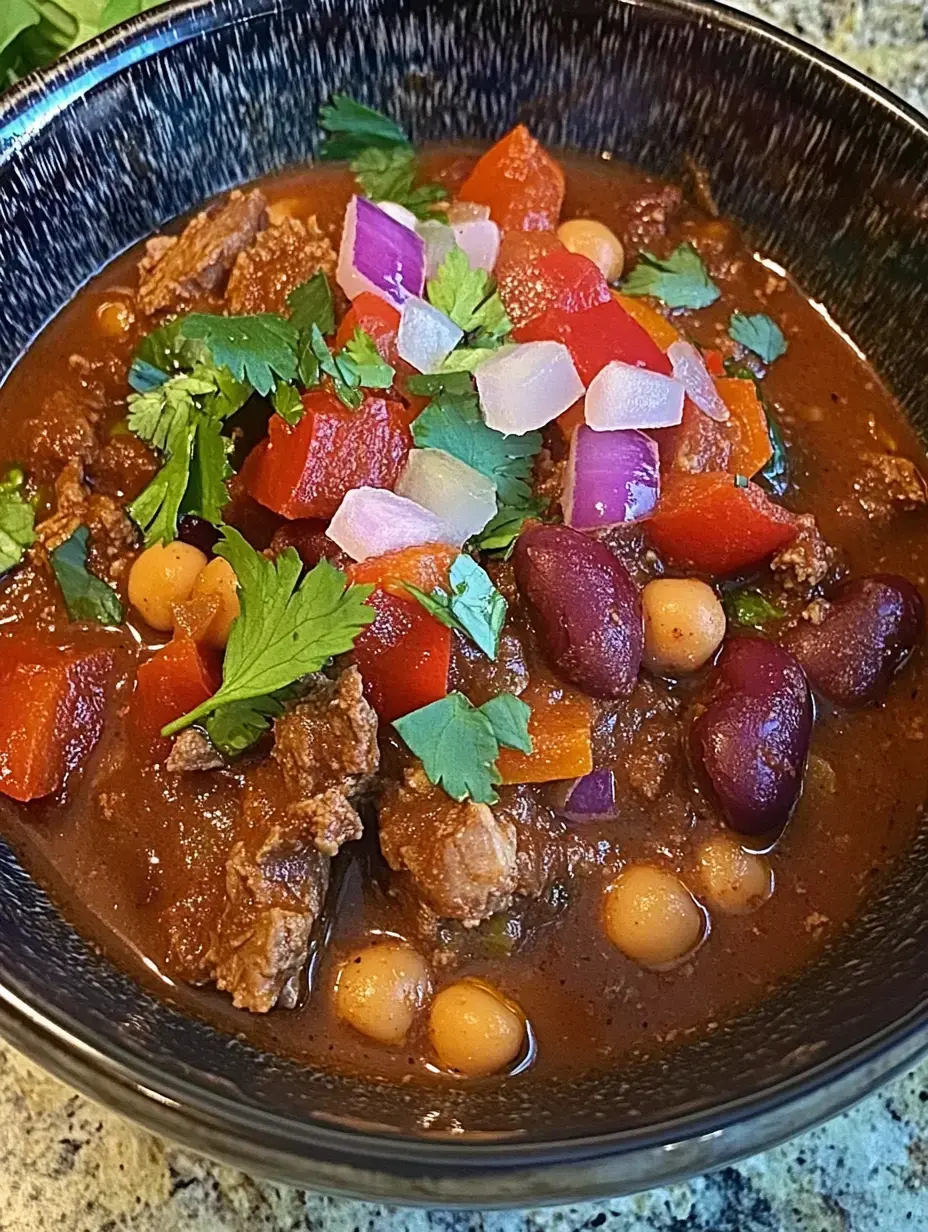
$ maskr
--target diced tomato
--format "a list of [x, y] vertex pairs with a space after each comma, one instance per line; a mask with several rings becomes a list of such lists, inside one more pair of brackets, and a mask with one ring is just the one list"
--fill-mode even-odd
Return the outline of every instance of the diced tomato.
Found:
[[727, 427], [732, 443], [731, 453], [727, 468], [731, 472], [751, 477], [763, 468], [772, 456], [773, 450], [765, 411], [752, 380], [718, 377], [715, 382], [719, 393], [728, 407], [731, 417]]
[[701, 410], [687, 397], [684, 401], [683, 416], [679, 426], [656, 430], [651, 434], [658, 443], [662, 470], [696, 474], [728, 469], [732, 445], [728, 425], [713, 419]]
[[583, 254], [572, 253], [559, 244], [539, 256], [527, 255], [521, 262], [511, 257], [507, 259], [502, 273], [498, 274], [499, 292], [508, 316], [517, 329], [550, 309], [572, 314], [611, 300], [609, 288], [599, 268]]
[[757, 485], [738, 486], [730, 473], [713, 472], [704, 474], [672, 474], [665, 483], [657, 510], [645, 527], [651, 543], [669, 564], [709, 575], [729, 574], [758, 563], [790, 542], [796, 535], [796, 521], [789, 511], [771, 501]]
[[723, 377], [725, 372], [722, 353], [716, 349], [709, 349], [703, 352], [703, 358], [707, 371], [714, 377]]
[[565, 190], [565, 180], [562, 168], [531, 135], [525, 125], [517, 125], [480, 158], [458, 193], [459, 199], [485, 205], [490, 209], [492, 219], [504, 230], [535, 231], [553, 230], [557, 227]]
[[449, 568], [459, 554], [458, 549], [445, 544], [433, 543], [404, 549], [377, 557], [372, 557], [351, 566], [347, 571], [350, 583], [369, 583], [407, 600], [410, 596], [404, 585], [408, 582], [427, 594], [437, 587], [449, 589]]
[[105, 686], [113, 661], [112, 651], [101, 647], [86, 649], [50, 645], [28, 635], [17, 635], [0, 641], [0, 792], [21, 802], [48, 795], [61, 787], [67, 774], [87, 756], [102, 732]]
[[532, 708], [529, 727], [533, 753], [527, 755], [517, 750], [502, 747], [497, 764], [503, 783], [545, 782], [579, 777], [593, 770], [591, 739], [592, 712], [589, 701], [581, 695], [543, 684], [532, 683], [521, 696]]
[[644, 299], [639, 297], [625, 296], [613, 290], [612, 294], [617, 301], [645, 330], [662, 351], [666, 351], [669, 346], [680, 339], [680, 335], [676, 328]]
[[371, 292], [362, 292], [353, 301], [350, 309], [340, 323], [336, 336], [336, 348], [340, 349], [348, 343], [358, 327], [371, 336], [379, 353], [388, 363], [396, 364], [396, 346], [400, 317], [398, 310], [379, 296]]
[[276, 414], [269, 421], [269, 435], [261, 453], [249, 467], [247, 480], [251, 495], [263, 505], [286, 518], [331, 518], [347, 491], [359, 487], [393, 488], [413, 444], [406, 410], [400, 403], [369, 395], [357, 412], [346, 407], [333, 395], [318, 391], [303, 394], [304, 413], [298, 424], [292, 427]]
[[642, 327], [623, 308], [615, 299], [610, 296], [605, 300], [581, 311], [569, 312], [559, 308], [551, 309], [513, 331], [515, 339], [520, 342], [550, 340], [563, 342], [569, 349], [578, 373], [584, 385], [588, 385], [600, 370], [614, 360], [644, 367], [667, 375], [671, 374], [671, 364], [665, 355]]
[[131, 724], [137, 737], [156, 757], [165, 756], [170, 747], [170, 741], [160, 737], [161, 728], [199, 706], [215, 693], [221, 682], [219, 654], [181, 632], [175, 634], [171, 641], [140, 666], [137, 673], [137, 686], [130, 705]]
[[355, 641], [354, 656], [363, 678], [365, 696], [383, 721], [388, 722], [446, 696], [451, 647], [451, 631], [431, 616], [414, 600], [401, 598], [382, 590], [374, 590], [368, 601], [377, 612], [375, 621], [364, 629]]

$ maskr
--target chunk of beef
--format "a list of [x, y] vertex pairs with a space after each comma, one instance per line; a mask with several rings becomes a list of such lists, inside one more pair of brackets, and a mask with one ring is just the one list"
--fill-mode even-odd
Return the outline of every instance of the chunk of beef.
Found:
[[802, 514], [797, 517], [798, 529], [795, 539], [771, 559], [770, 568], [780, 575], [779, 579], [784, 589], [811, 595], [815, 587], [823, 581], [834, 563], [835, 553], [819, 532], [814, 514]]
[[117, 580], [126, 570], [139, 544], [138, 532], [125, 513], [121, 504], [110, 497], [93, 493], [84, 481], [84, 468], [80, 458], [74, 458], [59, 475], [55, 482], [56, 511], [36, 527], [36, 552], [50, 552], [67, 540], [79, 526], [84, 525], [90, 530], [89, 567], [100, 576]]
[[51, 483], [69, 462], [88, 463], [93, 457], [97, 444], [94, 426], [98, 417], [98, 410], [70, 391], [59, 390], [45, 401], [39, 414], [25, 423], [22, 435], [25, 445], [24, 462], [31, 475], [40, 483]]
[[623, 799], [630, 813], [636, 813], [663, 794], [673, 771], [682, 767], [681, 723], [678, 714], [679, 704], [676, 697], [660, 682], [642, 675], [629, 699], [600, 705], [593, 729], [593, 751], [595, 765], [614, 767], [617, 796]]
[[317, 226], [315, 217], [304, 223], [298, 219], [288, 217], [258, 234], [251, 246], [237, 256], [226, 289], [226, 303], [231, 314], [243, 314], [286, 311], [287, 295], [321, 269], [330, 279], [334, 278], [337, 255], [331, 242]]
[[142, 312], [150, 315], [164, 310], [177, 309], [186, 301], [206, 292], [219, 292], [238, 254], [250, 245], [258, 231], [266, 224], [266, 199], [259, 189], [246, 194], [235, 189], [224, 204], [213, 206], [197, 215], [178, 237], [158, 236], [148, 242], [145, 256], [139, 264], [139, 284], [137, 303]]
[[498, 652], [495, 660], [491, 660], [466, 637], [456, 632], [452, 636], [452, 652], [449, 673], [449, 691], [459, 690], [475, 705], [480, 706], [502, 691], [520, 695], [527, 686], [529, 677], [522, 643], [514, 631], [507, 629], [500, 634]]
[[166, 762], [166, 768], [170, 771], [176, 773], [207, 771], [220, 768], [225, 762], [206, 736], [195, 728], [187, 728], [179, 733], [175, 738], [169, 755]]
[[345, 569], [354, 562], [326, 534], [326, 523], [318, 519], [295, 519], [278, 528], [274, 533], [266, 553], [272, 559], [280, 555], [289, 547], [294, 547], [298, 553], [305, 568], [311, 569], [324, 558], [337, 567]]
[[568, 877], [581, 855], [581, 844], [575, 842], [565, 823], [548, 807], [541, 802], [535, 789], [528, 784], [502, 789], [499, 804], [494, 807], [497, 818], [512, 823], [517, 837], [515, 894], [532, 899], [541, 897], [552, 884]]
[[334, 856], [345, 842], [358, 840], [362, 836], [363, 828], [360, 818], [340, 787], [331, 787], [325, 791], [289, 806], [289, 815], [305, 823], [318, 850], [329, 857]]
[[861, 506], [870, 517], [878, 520], [888, 518], [898, 509], [910, 511], [928, 504], [928, 492], [925, 479], [918, 467], [908, 458], [896, 454], [867, 452], [861, 458], [865, 468], [854, 485]]
[[152, 449], [138, 437], [130, 433], [121, 433], [114, 436], [88, 459], [88, 476], [95, 493], [123, 501], [133, 501], [153, 478], [159, 468], [159, 463]]
[[665, 235], [668, 222], [679, 208], [682, 200], [681, 190], [676, 185], [670, 185], [655, 181], [643, 187], [635, 197], [620, 208], [614, 226], [616, 233], [623, 242], [634, 249], [649, 247]]

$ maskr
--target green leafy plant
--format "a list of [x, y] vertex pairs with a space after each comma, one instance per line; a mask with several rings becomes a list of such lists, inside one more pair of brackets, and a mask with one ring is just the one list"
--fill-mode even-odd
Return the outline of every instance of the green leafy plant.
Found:
[[437, 586], [429, 595], [410, 583], [405, 587], [430, 614], [448, 627], [457, 630], [469, 638], [491, 659], [496, 660], [500, 635], [507, 611], [506, 600], [493, 584], [485, 570], [469, 555], [461, 554], [453, 562], [449, 572], [450, 594]]
[[708, 307], [719, 298], [720, 290], [711, 280], [697, 251], [691, 244], [683, 243], [666, 258], [660, 258], [648, 251], [643, 251], [636, 265], [622, 284], [623, 293], [630, 296], [652, 296], [672, 308], [700, 309]]
[[122, 623], [124, 616], [122, 605], [115, 591], [87, 568], [89, 529], [85, 526], [79, 526], [67, 540], [50, 553], [50, 562], [64, 599], [70, 619], [74, 621], [91, 621], [106, 625], [117, 625]]

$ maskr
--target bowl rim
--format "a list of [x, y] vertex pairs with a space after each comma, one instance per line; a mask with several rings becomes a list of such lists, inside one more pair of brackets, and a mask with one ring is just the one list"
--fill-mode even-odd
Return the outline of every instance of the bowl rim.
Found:
[[[282, 1141], [291, 1158], [323, 1152], [331, 1158], [433, 1166], [439, 1170], [498, 1169], [581, 1162], [655, 1148], [670, 1151], [698, 1138], [714, 1138], [731, 1126], [770, 1116], [803, 1099], [841, 1088], [856, 1072], [861, 1078], [853, 1090], [824, 1103], [805, 1120], [774, 1131], [765, 1142], [748, 1144], [748, 1152], [768, 1146], [839, 1110], [915, 1060], [928, 1045], [928, 999], [878, 1033], [753, 1094], [642, 1127], [522, 1142], [517, 1135], [442, 1138], [341, 1124], [328, 1118], [304, 1118], [242, 1106], [232, 1097], [165, 1070], [116, 1042], [100, 1049], [95, 1032], [24, 987], [0, 967], [0, 1034], [60, 1077], [96, 1096], [101, 1092], [125, 1114], [176, 1137], [186, 1118], [201, 1127], [220, 1126], [245, 1145]], [[125, 68], [210, 32], [272, 16], [297, 6], [300, 0], [171, 0], [83, 44], [48, 68], [32, 73], [0, 97], [0, 168], [64, 110]], [[851, 66], [758, 18], [712, 0], [613, 0], [623, 7], [643, 7], [749, 35], [861, 94], [883, 111], [887, 125], [903, 125], [928, 145], [928, 119], [909, 104]], [[712, 1158], [715, 1164], [747, 1152], [737, 1147]], [[687, 1165], [674, 1175], [692, 1173]]]

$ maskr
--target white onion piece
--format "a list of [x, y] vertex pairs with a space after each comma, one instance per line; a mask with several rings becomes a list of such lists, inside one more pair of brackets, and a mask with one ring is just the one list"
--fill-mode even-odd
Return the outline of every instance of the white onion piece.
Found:
[[586, 423], [596, 431], [623, 429], [654, 429], [672, 426], [681, 423], [685, 393], [683, 385], [672, 377], [620, 361], [612, 361], [599, 371], [590, 383], [585, 397], [584, 414]]
[[425, 243], [426, 278], [430, 280], [436, 277], [438, 270], [450, 251], [455, 247], [455, 238], [451, 227], [434, 220], [417, 223], [416, 230]]
[[415, 214], [405, 206], [393, 201], [378, 201], [376, 206], [391, 217], [413, 231], [417, 231], [418, 220]]
[[691, 343], [678, 340], [671, 344], [666, 353], [671, 362], [674, 376], [684, 387], [687, 394], [698, 407], [712, 419], [722, 422], [729, 420], [729, 410], [716, 389], [714, 382], [699, 353]]
[[460, 544], [483, 529], [497, 512], [497, 494], [494, 482], [465, 463], [439, 449], [426, 448], [411, 450], [404, 469], [396, 485], [397, 492], [436, 514], [456, 533], [455, 543]]
[[458, 344], [464, 336], [463, 331], [446, 315], [419, 297], [411, 297], [403, 304], [397, 338], [397, 354], [421, 373], [433, 373], [438, 370], [442, 362]]
[[433, 513], [412, 501], [389, 490], [363, 487], [348, 491], [330, 522], [326, 533], [348, 556], [357, 561], [427, 543], [441, 542], [459, 547], [462, 541], [448, 525]]
[[424, 243], [419, 235], [365, 198], [356, 196], [351, 199], [346, 210], [335, 280], [351, 300], [364, 291], [372, 292], [400, 309], [410, 295], [422, 295], [425, 279], [425, 256]]
[[500, 244], [500, 231], [496, 223], [490, 220], [475, 219], [453, 224], [451, 228], [456, 243], [466, 254], [471, 269], [481, 269], [489, 272], [493, 270], [499, 254]]
[[452, 226], [462, 222], [474, 220], [486, 220], [490, 218], [490, 207], [474, 202], [457, 200], [452, 202], [446, 210], [449, 222]]
[[536, 341], [503, 348], [476, 369], [475, 376], [481, 405], [488, 426], [506, 435], [519, 435], [544, 426], [568, 409], [585, 391], [567, 347], [558, 341]]

